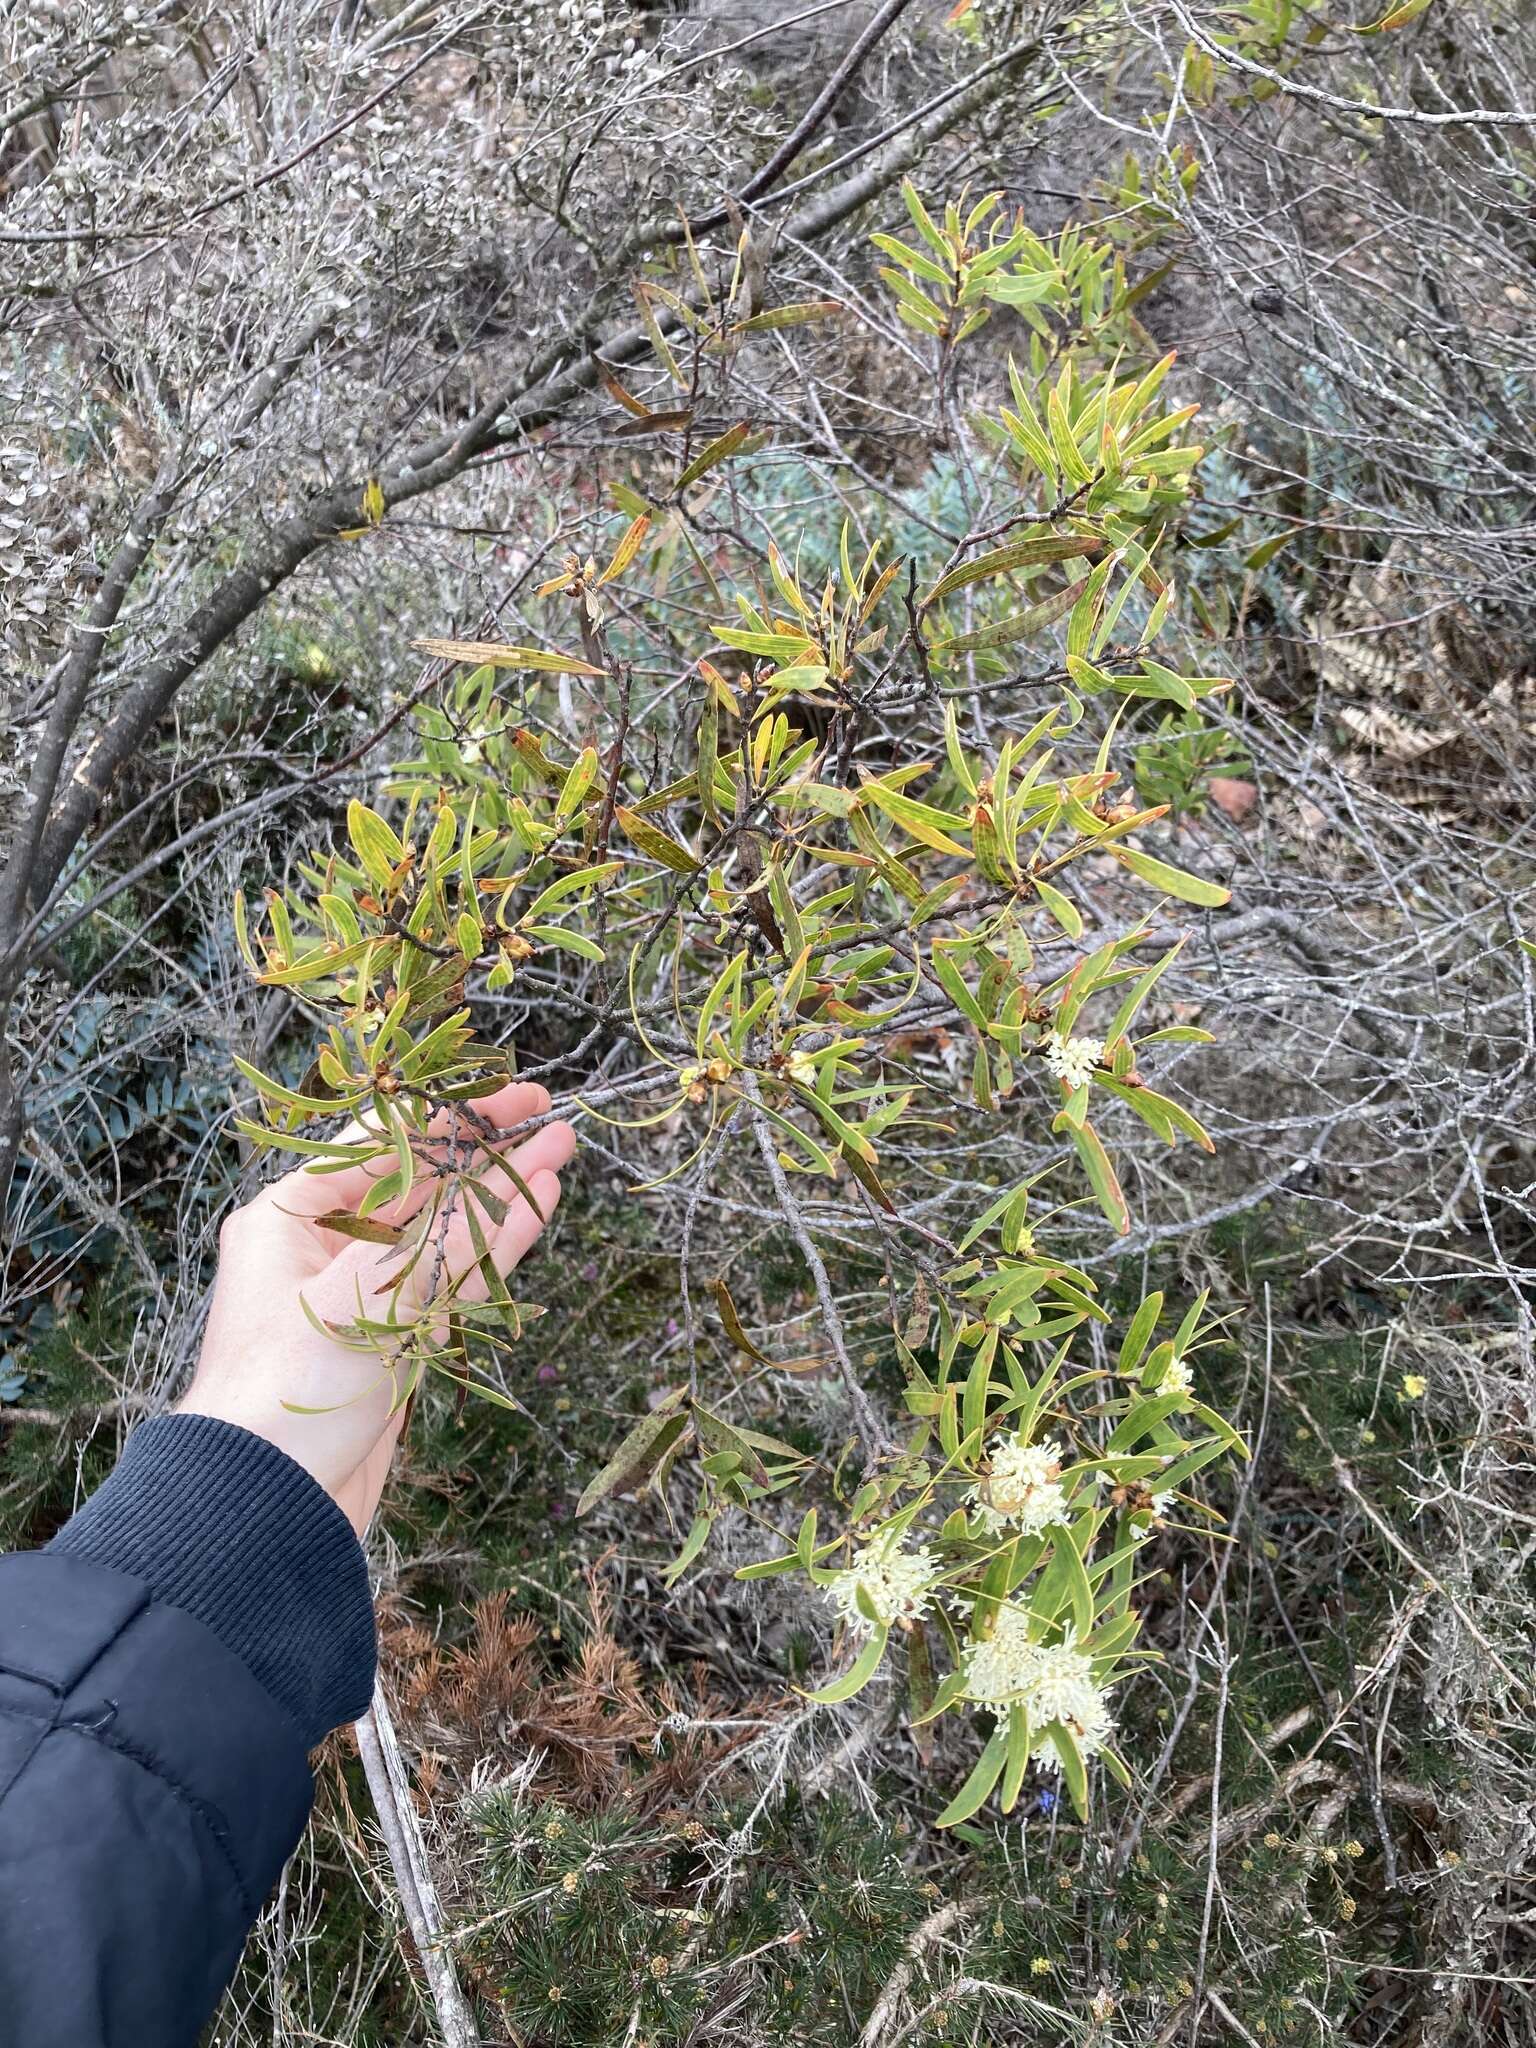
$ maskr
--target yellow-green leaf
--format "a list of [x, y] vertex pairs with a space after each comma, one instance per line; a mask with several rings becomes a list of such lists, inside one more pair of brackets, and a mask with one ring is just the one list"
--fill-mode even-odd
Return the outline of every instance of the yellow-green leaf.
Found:
[[836, 1704], [851, 1698], [863, 1688], [874, 1675], [882, 1659], [889, 1631], [884, 1625], [874, 1630], [854, 1664], [844, 1676], [807, 1696], [818, 1704]]
[[609, 861], [604, 863], [575, 870], [559, 877], [544, 888], [529, 906], [524, 914], [525, 918], [539, 918], [557, 903], [574, 894], [583, 893], [619, 870], [621, 862]]
[[946, 828], [964, 829], [964, 820], [903, 795], [879, 780], [871, 779], [863, 785], [861, 794], [871, 800], [913, 837], [933, 849], [967, 858], [971, 850], [954, 838]]
[[959, 653], [1007, 645], [1031, 637], [1057, 621], [1070, 611], [1087, 586], [1089, 579], [1085, 576], [1075, 581], [1065, 589], [1037, 605], [988, 626], [935, 643], [932, 652], [937, 657], [948, 657]]
[[1220, 907], [1230, 902], [1230, 891], [1220, 885], [1192, 875], [1135, 849], [1117, 845], [1109, 849], [1113, 856], [1141, 879], [1177, 899], [1208, 908]]
[[650, 529], [652, 522], [649, 512], [642, 512], [634, 518], [619, 543], [612, 558], [598, 579], [599, 583], [606, 583], [621, 575], [631, 562]]
[[738, 651], [773, 660], [782, 667], [802, 666], [807, 656], [818, 658], [819, 651], [803, 632], [798, 630], [786, 633], [753, 631], [724, 625], [715, 629], [720, 643]]
[[1039, 878], [1034, 878], [1033, 885], [1042, 902], [1060, 927], [1073, 939], [1080, 938], [1084, 928], [1082, 918], [1076, 906], [1063, 892]]
[[708, 470], [741, 451], [751, 436], [751, 429], [746, 422], [738, 422], [712, 441], [686, 466], [674, 485], [674, 493], [681, 491], [704, 475]]
[[1086, 1170], [1090, 1183], [1104, 1213], [1119, 1234], [1128, 1234], [1130, 1226], [1129, 1211], [1117, 1176], [1101, 1141], [1091, 1124], [1075, 1125], [1060, 1115], [1053, 1124], [1053, 1129], [1066, 1129]]
[[991, 551], [946, 573], [918, 602], [926, 608], [959, 588], [985, 578], [1096, 553], [1105, 545], [1099, 537], [1046, 535], [1022, 540]]
[[596, 750], [589, 746], [583, 750], [567, 774], [562, 786], [556, 807], [556, 818], [563, 819], [572, 815], [581, 804], [595, 781], [599, 765]]
[[1395, 6], [1374, 23], [1355, 29], [1357, 34], [1376, 34], [1392, 30], [1405, 25], [1418, 17], [1432, 4], [1432, 0], [1401, 0], [1401, 4]]
[[596, 941], [584, 934], [564, 927], [541, 924], [525, 924], [519, 929], [539, 942], [572, 952], [590, 961], [600, 962], [606, 957], [602, 948]]
[[635, 811], [621, 805], [616, 807], [615, 816], [622, 830], [639, 851], [676, 873], [691, 874], [699, 871], [701, 864], [687, 849]]
[[761, 312], [733, 325], [731, 333], [742, 334], [766, 331], [807, 324], [831, 317], [842, 310], [840, 302], [832, 300], [818, 300], [781, 306]]
[[483, 642], [440, 639], [417, 639], [411, 646], [438, 659], [488, 665], [499, 668], [601, 677], [605, 671], [588, 663], [579, 657], [562, 652]]

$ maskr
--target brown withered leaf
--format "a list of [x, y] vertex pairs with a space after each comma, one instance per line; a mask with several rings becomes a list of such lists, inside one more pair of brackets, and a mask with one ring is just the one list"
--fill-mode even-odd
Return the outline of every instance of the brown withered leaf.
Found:
[[727, 1334], [738, 1349], [762, 1364], [771, 1364], [771, 1360], [748, 1336], [728, 1287], [724, 1279], [716, 1279], [713, 1287], [722, 1324]]
[[658, 1462], [691, 1424], [687, 1412], [678, 1412], [676, 1404], [681, 1398], [681, 1389], [669, 1394], [665, 1403], [640, 1418], [602, 1469], [588, 1482], [577, 1503], [575, 1514], [579, 1519], [607, 1494], [635, 1489], [646, 1480]]
[[901, 1333], [904, 1342], [910, 1347], [916, 1347], [926, 1337], [931, 1311], [930, 1292], [923, 1274], [918, 1274], [915, 1279], [909, 1312]]
[[628, 391], [611, 371], [599, 361], [598, 366], [599, 380], [604, 390], [622, 407], [634, 417], [643, 421], [648, 421], [655, 417], [648, 406], [636, 396]]
[[895, 1208], [891, 1199], [872, 1164], [858, 1155], [852, 1144], [845, 1144], [841, 1157], [854, 1177], [871, 1197], [886, 1213], [895, 1214]]
[[[307, 1068], [298, 1088], [298, 1094], [317, 1100], [336, 1100], [336, 1091], [323, 1076], [318, 1058]], [[359, 898], [360, 904], [367, 908], [366, 899]]]
[[312, 1219], [319, 1226], [353, 1239], [382, 1244], [398, 1244], [403, 1236], [403, 1229], [383, 1222], [375, 1218], [362, 1218], [350, 1211], [338, 1209], [324, 1213]]
[[694, 415], [691, 409], [651, 413], [643, 419], [635, 419], [619, 425], [612, 430], [613, 438], [629, 438], [665, 432], [681, 432], [692, 424]]

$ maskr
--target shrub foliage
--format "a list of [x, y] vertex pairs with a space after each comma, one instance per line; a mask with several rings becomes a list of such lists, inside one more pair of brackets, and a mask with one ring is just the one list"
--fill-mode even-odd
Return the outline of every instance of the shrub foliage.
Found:
[[[714, 615], [689, 622], [684, 665], [658, 677], [636, 631], [667, 555], [760, 452], [748, 420], [713, 429], [749, 337], [837, 312], [817, 301], [743, 314], [744, 265], [716, 289], [700, 267], [694, 299], [652, 288], [654, 350], [676, 388], [676, 409], [659, 415], [611, 378], [614, 397], [669, 453], [612, 490], [624, 523], [600, 559], [573, 553], [537, 593], [554, 614], [547, 644], [426, 642], [456, 673], [417, 707], [420, 750], [393, 770], [385, 810], [352, 801], [346, 846], [313, 856], [242, 941], [262, 982], [298, 993], [318, 1025], [314, 1065], [293, 1088], [246, 1066], [268, 1112], [246, 1134], [327, 1167], [366, 1160], [378, 1173], [359, 1214], [331, 1222], [400, 1249], [403, 1280], [462, 1206], [482, 1255], [488, 1300], [455, 1299], [448, 1333], [362, 1313], [345, 1334], [378, 1354], [404, 1402], [433, 1368], [502, 1399], [495, 1360], [530, 1312], [497, 1283], [483, 1243], [505, 1207], [454, 1149], [509, 1057], [476, 1031], [475, 1000], [576, 966], [596, 1013], [623, 1017], [633, 1054], [623, 1081], [576, 1097], [600, 1123], [686, 1122], [692, 1143], [664, 1179], [753, 1153], [816, 1282], [827, 1362], [842, 1375], [853, 1434], [831, 1464], [753, 1426], [738, 1396], [700, 1368], [651, 1407], [586, 1487], [581, 1506], [695, 1466], [703, 1493], [670, 1576], [687, 1570], [725, 1512], [793, 1537], [744, 1575], [801, 1572], [836, 1602], [851, 1657], [814, 1698], [849, 1699], [903, 1638], [915, 1721], [981, 1704], [994, 1731], [944, 1819], [963, 1821], [995, 1788], [1011, 1810], [1032, 1757], [1060, 1769], [1080, 1807], [1093, 1754], [1121, 1775], [1105, 1693], [1135, 1659], [1137, 1550], [1205, 1466], [1241, 1441], [1192, 1385], [1204, 1300], [1165, 1331], [1160, 1294], [1140, 1304], [1108, 1365], [1073, 1349], [1085, 1325], [1109, 1321], [1094, 1279], [1060, 1246], [1059, 1211], [1091, 1198], [1117, 1233], [1131, 1223], [1103, 1114], [1119, 1105], [1169, 1144], [1212, 1142], [1161, 1072], [1169, 1054], [1210, 1034], [1158, 1014], [1158, 983], [1182, 944], [1157, 922], [1170, 905], [1220, 906], [1229, 892], [1148, 848], [1166, 806], [1140, 806], [1121, 781], [1117, 728], [1142, 700], [1192, 716], [1228, 679], [1171, 665], [1161, 643], [1177, 594], [1166, 558], [1201, 460], [1191, 406], [1168, 403], [1172, 356], [1144, 362], [1124, 251], [1076, 229], [1047, 245], [991, 197], [930, 210], [908, 185], [912, 238], [875, 237], [900, 318], [936, 341], [936, 401], [946, 405], [956, 352], [1000, 313], [1015, 319], [1004, 403], [964, 424], [963, 464], [989, 472], [994, 510], [930, 571], [843, 526], [832, 562], [811, 572], [794, 541], [701, 557]], [[826, 1191], [884, 1217], [908, 1427], [899, 1435], [862, 1383], [799, 1191]], [[1047, 1126], [1071, 1165], [1007, 1185], [981, 1212], [922, 1216], [923, 1129], [998, 1107]], [[824, 1358], [777, 1359], [748, 1333], [723, 1275], [713, 1288], [724, 1335], [759, 1368], [814, 1369]], [[915, 1073], [903, 1050], [916, 1029], [950, 1035], [956, 1054], [941, 1077]], [[581, 746], [545, 707], [559, 685], [583, 690]], [[383, 1215], [425, 1172], [433, 1195], [405, 1225]], [[681, 726], [691, 757], [683, 768], [652, 737]], [[304, 1133], [337, 1115], [360, 1120], [338, 1137]]]

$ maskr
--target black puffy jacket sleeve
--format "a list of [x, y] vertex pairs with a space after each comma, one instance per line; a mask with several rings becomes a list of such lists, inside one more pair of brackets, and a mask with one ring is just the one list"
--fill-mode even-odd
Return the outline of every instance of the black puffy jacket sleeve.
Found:
[[170, 1415], [139, 1426], [113, 1474], [44, 1551], [0, 1556], [0, 2045], [14, 2048], [192, 2048], [235, 1969], [248, 1931], [305, 1825], [314, 1790], [306, 1753], [327, 1731], [366, 1709], [374, 1675], [374, 1627], [365, 1560], [347, 1521], [307, 1472], [263, 1439], [212, 1418]]

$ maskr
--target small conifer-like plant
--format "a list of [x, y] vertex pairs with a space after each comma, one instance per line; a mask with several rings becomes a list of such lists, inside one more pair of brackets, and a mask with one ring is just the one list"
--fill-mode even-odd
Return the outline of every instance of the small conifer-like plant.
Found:
[[[1082, 1256], [1082, 1204], [1129, 1231], [1114, 1134], [1137, 1118], [1165, 1143], [1212, 1144], [1161, 1070], [1207, 1035], [1160, 1004], [1159, 983], [1183, 943], [1168, 920], [1228, 900], [1219, 881], [1164, 858], [1161, 817], [1122, 781], [1138, 716], [1197, 731], [1201, 701], [1228, 684], [1189, 658], [1169, 558], [1203, 455], [1136, 318], [1136, 261], [1164, 215], [1123, 208], [1117, 225], [1042, 241], [992, 197], [929, 211], [909, 187], [910, 239], [876, 235], [880, 274], [921, 353], [966, 508], [964, 529], [899, 551], [857, 498], [831, 541], [794, 531], [792, 512], [739, 517], [738, 481], [770, 458], [735, 392], [778, 327], [853, 320], [836, 301], [753, 308], [748, 253], [723, 280], [694, 265], [641, 290], [664, 406], [603, 373], [608, 396], [633, 425], [612, 534], [567, 555], [538, 592], [550, 625], [540, 643], [425, 642], [447, 669], [412, 704], [417, 750], [395, 764], [376, 805], [350, 804], [345, 845], [312, 857], [239, 938], [259, 980], [292, 991], [316, 1026], [313, 1064], [293, 1087], [245, 1066], [266, 1113], [245, 1132], [327, 1170], [366, 1158], [379, 1174], [360, 1211], [324, 1220], [428, 1262], [452, 1212], [481, 1250], [504, 1207], [472, 1165], [489, 1133], [473, 1104], [508, 1073], [509, 1056], [476, 1019], [510, 994], [579, 1019], [563, 1068], [594, 1127], [688, 1133], [641, 1190], [749, 1173], [810, 1273], [821, 1340], [813, 1357], [780, 1358], [753, 1334], [720, 1264], [709, 1275], [729, 1367], [711, 1378], [684, 1241], [682, 1303], [691, 1362], [590, 1479], [581, 1502], [675, 1482], [695, 1508], [671, 1576], [700, 1558], [720, 1517], [751, 1518], [765, 1539], [741, 1577], [801, 1574], [840, 1621], [845, 1668], [811, 1697], [844, 1702], [903, 1654], [914, 1722], [974, 1713], [991, 1725], [978, 1761], [939, 1819], [1016, 1804], [1032, 1761], [1056, 1769], [1082, 1811], [1093, 1757], [1119, 1778], [1113, 1694], [1137, 1658], [1138, 1557], [1163, 1517], [1204, 1514], [1191, 1483], [1241, 1439], [1199, 1395], [1193, 1363], [1207, 1334], [1204, 1297], [1165, 1320], [1161, 1294], [1090, 1346], [1109, 1316]], [[487, 1300], [446, 1298], [430, 1329], [363, 1314], [340, 1334], [379, 1358], [404, 1403], [430, 1371], [512, 1401], [495, 1358], [532, 1312], [507, 1296], [484, 1255]], [[819, 1236], [839, 1203], [877, 1236], [888, 1273], [889, 1342], [904, 1377], [904, 1415], [864, 1383]], [[823, 1455], [757, 1427], [747, 1388], [785, 1365], [840, 1376], [850, 1435]], [[947, 1194], [926, 1145], [984, 1117], [1003, 1185], [969, 1208]], [[1008, 1174], [1010, 1127], [1056, 1141], [1047, 1173]], [[425, 1175], [433, 1194], [403, 1226], [385, 1212]], [[969, 389], [995, 366], [1003, 400], [968, 416]], [[946, 1046], [942, 1062], [912, 1057], [924, 1036]]]

